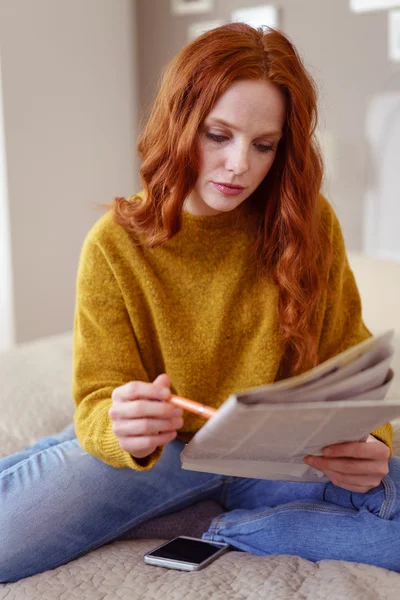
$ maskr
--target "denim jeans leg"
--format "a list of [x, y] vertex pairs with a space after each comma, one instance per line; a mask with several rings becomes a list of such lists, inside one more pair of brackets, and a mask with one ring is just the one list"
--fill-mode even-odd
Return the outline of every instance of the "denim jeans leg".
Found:
[[180, 453], [185, 445], [176, 439], [165, 446], [161, 457], [154, 467], [147, 471], [137, 471], [127, 468], [114, 468], [84, 451], [75, 437], [44, 449], [0, 472], [0, 528], [2, 541], [0, 545], [0, 582], [11, 582], [60, 566], [118, 538], [125, 532], [149, 519], [179, 510], [204, 499], [219, 500], [224, 486], [224, 476], [182, 470], [180, 462]]
[[[400, 572], [400, 457], [393, 457], [389, 463], [390, 471], [380, 486], [365, 494], [354, 494], [331, 484], [314, 484], [233, 478], [227, 497], [227, 508], [234, 505], [234, 509], [215, 518], [202, 539], [226, 542], [239, 549], [258, 555], [283, 554], [295, 555], [314, 561], [333, 559], [365, 563]], [[263, 507], [259, 501], [263, 496], [265, 500]], [[297, 499], [294, 498], [296, 485], [298, 490]], [[232, 497], [234, 504], [230, 504]]]
[[74, 423], [71, 423], [61, 431], [39, 439], [34, 443], [10, 455], [0, 458], [0, 473], [1, 473], [12, 466], [19, 463], [33, 455], [52, 446], [58, 445], [59, 443], [76, 438], [74, 426]]

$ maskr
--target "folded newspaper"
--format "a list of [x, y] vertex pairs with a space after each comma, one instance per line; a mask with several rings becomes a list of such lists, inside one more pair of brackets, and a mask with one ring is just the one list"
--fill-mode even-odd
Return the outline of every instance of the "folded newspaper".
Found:
[[253, 388], [230, 396], [189, 442], [181, 454], [182, 468], [191, 470], [254, 478], [310, 482], [324, 482], [328, 480], [323, 473], [305, 464], [302, 459], [307, 455], [321, 455], [323, 446], [350, 441], [365, 441], [371, 431], [379, 426], [400, 416], [400, 398], [388, 400], [387, 395], [394, 374], [390, 366], [394, 351], [391, 345], [394, 332], [390, 330], [380, 335], [370, 338], [300, 375], [260, 387]]

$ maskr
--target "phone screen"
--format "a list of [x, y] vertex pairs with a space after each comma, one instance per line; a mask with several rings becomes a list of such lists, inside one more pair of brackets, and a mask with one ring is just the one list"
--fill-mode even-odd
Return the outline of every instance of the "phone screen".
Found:
[[182, 538], [178, 538], [169, 542], [163, 546], [149, 553], [149, 556], [164, 558], [186, 562], [190, 562], [196, 564], [200, 564], [207, 559], [220, 550], [222, 546], [215, 546], [210, 542]]

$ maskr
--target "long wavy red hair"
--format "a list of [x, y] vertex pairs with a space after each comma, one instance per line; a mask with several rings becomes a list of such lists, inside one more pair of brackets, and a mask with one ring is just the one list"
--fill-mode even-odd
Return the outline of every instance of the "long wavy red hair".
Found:
[[295, 374], [318, 363], [317, 346], [313, 323], [319, 300], [327, 280], [329, 261], [320, 249], [330, 243], [320, 243], [324, 234], [319, 219], [319, 198], [323, 174], [323, 163], [315, 138], [317, 119], [317, 96], [314, 82], [306, 70], [295, 48], [286, 36], [274, 29], [254, 28], [242, 23], [231, 23], [206, 32], [181, 50], [166, 68], [156, 100], [138, 142], [138, 151], [141, 161], [140, 173], [144, 189], [143, 200], [133, 202], [124, 198], [115, 198], [113, 206], [114, 219], [128, 231], [140, 234], [147, 244], [154, 246], [164, 243], [180, 230], [183, 203], [196, 183], [198, 171], [196, 140], [201, 124], [218, 99], [231, 84], [237, 80], [267, 78], [284, 92], [287, 102], [286, 123], [273, 165], [266, 177], [248, 200], [261, 210], [259, 233], [254, 246], [260, 277], [265, 270], [273, 273], [279, 290], [279, 318], [288, 374]]

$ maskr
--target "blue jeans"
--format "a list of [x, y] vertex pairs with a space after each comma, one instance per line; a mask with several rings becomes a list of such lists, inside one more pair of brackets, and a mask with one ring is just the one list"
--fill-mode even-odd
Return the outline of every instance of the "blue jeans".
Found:
[[330, 483], [303, 483], [240, 478], [183, 470], [180, 464], [180, 454], [185, 444], [176, 440], [166, 445], [161, 458], [151, 470], [139, 472], [127, 468], [117, 469], [83, 451], [71, 425], [60, 433], [42, 439], [32, 446], [0, 460], [0, 583], [12, 582], [62, 565], [116, 539], [135, 526], [155, 517], [177, 511], [204, 499], [216, 500], [227, 510], [213, 520], [203, 539], [227, 542], [237, 549], [259, 555], [282, 554], [296, 555], [310, 560], [335, 559], [366, 563], [400, 572], [400, 458], [394, 456], [390, 462], [390, 472], [381, 485], [365, 494], [349, 492]]

